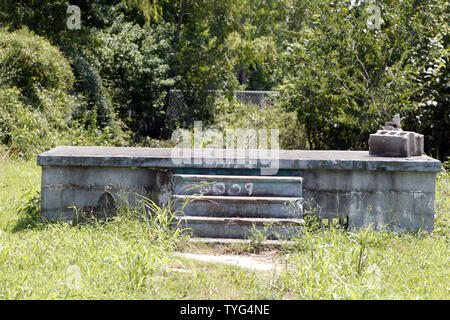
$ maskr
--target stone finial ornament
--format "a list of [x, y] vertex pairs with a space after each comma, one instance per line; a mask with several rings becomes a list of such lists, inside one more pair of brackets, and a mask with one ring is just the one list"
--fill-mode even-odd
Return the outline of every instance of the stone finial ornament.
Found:
[[401, 118], [399, 114], [396, 114], [392, 120], [386, 122], [384, 127], [382, 128], [385, 130], [391, 130], [398, 131], [402, 131], [401, 126], [401, 120], [404, 118]]

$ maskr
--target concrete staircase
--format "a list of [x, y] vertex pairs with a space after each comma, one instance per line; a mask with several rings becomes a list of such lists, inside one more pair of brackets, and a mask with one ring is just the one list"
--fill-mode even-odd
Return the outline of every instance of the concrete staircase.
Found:
[[174, 187], [175, 209], [184, 212], [176, 217], [176, 223], [182, 227], [192, 229], [193, 235], [202, 238], [245, 239], [251, 235], [255, 228], [266, 233], [268, 239], [288, 239], [298, 233], [304, 224], [302, 217], [303, 212], [302, 199], [302, 177], [261, 176], [209, 175], [184, 174], [174, 174]]

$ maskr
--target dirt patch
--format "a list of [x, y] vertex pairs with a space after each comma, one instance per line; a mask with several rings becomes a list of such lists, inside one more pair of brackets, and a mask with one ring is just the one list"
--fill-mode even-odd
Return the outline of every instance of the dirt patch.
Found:
[[192, 253], [187, 253], [178, 252], [174, 253], [174, 257], [180, 257], [200, 261], [212, 263], [221, 263], [254, 270], [261, 271], [273, 271], [278, 272], [284, 270], [285, 266], [280, 259], [275, 259], [267, 255], [249, 255], [245, 256], [241, 255], [216, 255], [212, 254]]

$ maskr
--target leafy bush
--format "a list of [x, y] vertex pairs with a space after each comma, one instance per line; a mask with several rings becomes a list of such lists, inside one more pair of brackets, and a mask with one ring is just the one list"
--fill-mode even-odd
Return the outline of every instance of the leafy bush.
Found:
[[39, 191], [33, 190], [28, 190], [25, 194], [24, 193], [18, 201], [19, 205], [18, 206], [18, 212], [24, 214], [30, 218], [34, 218], [35, 219], [40, 217], [41, 209], [40, 211], [41, 203], [41, 196]]
[[48, 41], [41, 37], [36, 35], [25, 29], [10, 33], [0, 29], [0, 86], [14, 86], [20, 89], [25, 93], [34, 93], [41, 88], [56, 89], [66, 91], [72, 88], [75, 79], [69, 62], [56, 47], [52, 46]]
[[26, 158], [45, 151], [58, 145], [98, 145], [123, 144], [122, 138], [114, 135], [110, 128], [98, 129], [95, 124], [95, 119], [84, 119], [85, 122], [71, 120], [71, 111], [84, 102], [78, 97], [72, 96], [59, 92], [43, 90], [39, 91], [41, 102], [38, 108], [24, 102], [24, 98], [19, 89], [14, 88], [0, 88], [0, 144], [6, 145], [9, 154]]
[[87, 102], [85, 96], [73, 94], [74, 77], [69, 61], [59, 52], [57, 48], [48, 43], [44, 38], [37, 36], [26, 30], [21, 30], [10, 33], [1, 28], [0, 33], [0, 144], [5, 145], [9, 154], [28, 158], [37, 153], [43, 152], [59, 144], [71, 145], [76, 144], [88, 145], [93, 144], [124, 144], [123, 135], [118, 134], [116, 129], [108, 126], [100, 128], [97, 123], [97, 112], [85, 113], [81, 118], [78, 111], [87, 109]]
[[112, 98], [114, 108], [131, 129], [135, 135], [156, 137], [160, 136], [164, 126], [166, 98], [169, 87], [174, 84], [174, 80], [169, 76], [169, 66], [171, 43], [171, 28], [163, 24], [151, 29], [141, 27], [135, 24], [123, 22], [120, 17], [110, 28], [101, 31], [97, 34], [100, 45], [94, 49], [92, 60], [98, 59], [98, 69]]
[[306, 138], [304, 132], [304, 127], [298, 123], [296, 112], [287, 112], [277, 105], [270, 107], [262, 108], [252, 104], [244, 104], [235, 100], [221, 99], [216, 100], [215, 119], [215, 126], [224, 129], [278, 129], [280, 135], [279, 148], [287, 150], [303, 149], [308, 149]]
[[73, 64], [74, 72], [77, 79], [74, 89], [78, 92], [82, 92], [86, 99], [86, 108], [79, 108], [75, 110], [74, 117], [79, 120], [95, 110], [97, 124], [101, 127], [113, 124], [117, 122], [112, 105], [107, 92], [103, 85], [103, 82], [98, 72], [93, 65], [89, 61], [79, 54], [78, 55], [74, 53]]
[[23, 103], [21, 92], [16, 88], [0, 89], [0, 143], [7, 145], [12, 153], [17, 153], [20, 155], [27, 153], [29, 147], [39, 145], [48, 133], [44, 128], [46, 127], [45, 120], [40, 118], [39, 113], [34, 110], [29, 106]]

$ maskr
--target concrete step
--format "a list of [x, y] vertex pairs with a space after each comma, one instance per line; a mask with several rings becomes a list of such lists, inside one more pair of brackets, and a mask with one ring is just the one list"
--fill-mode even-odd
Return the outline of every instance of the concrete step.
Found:
[[302, 186], [303, 178], [299, 177], [260, 176], [213, 175], [177, 174], [174, 174], [174, 194], [181, 195], [192, 195], [196, 194], [222, 196], [258, 196], [297, 197], [302, 197]]
[[181, 228], [190, 228], [194, 236], [204, 238], [244, 239], [251, 237], [255, 230], [260, 230], [266, 239], [285, 240], [301, 234], [302, 228], [305, 223], [303, 219], [287, 219], [265, 218], [226, 218], [210, 217], [188, 216], [179, 216], [174, 219], [173, 227], [177, 226]]
[[183, 211], [184, 215], [193, 216], [226, 217], [244, 217], [267, 218], [297, 218], [302, 217], [303, 211], [302, 198], [286, 197], [261, 197], [239, 196], [203, 196], [175, 195], [174, 209]]

